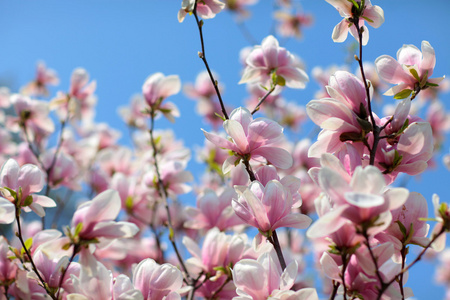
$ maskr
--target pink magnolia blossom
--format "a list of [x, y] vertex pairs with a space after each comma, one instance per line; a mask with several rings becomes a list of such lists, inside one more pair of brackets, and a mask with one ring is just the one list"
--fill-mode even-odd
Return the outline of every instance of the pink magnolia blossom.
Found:
[[71, 288], [72, 284], [71, 275], [78, 276], [80, 272], [80, 266], [77, 262], [73, 262], [68, 266], [69, 260], [70, 259], [66, 256], [59, 258], [52, 255], [54, 253], [50, 253], [41, 250], [37, 250], [33, 255], [33, 260], [41, 276], [51, 289], [52, 288], [57, 289], [60, 285], [61, 278], [62, 274], [62, 270], [68, 268], [64, 277], [64, 280], [60, 286], [66, 290]]
[[130, 104], [124, 107], [120, 107], [118, 111], [125, 123], [129, 126], [144, 130], [148, 128], [148, 118], [144, 113], [146, 105], [145, 101], [142, 95], [134, 95], [131, 99]]
[[18, 269], [16, 276], [15, 281], [8, 289], [8, 293], [17, 299], [26, 300], [50, 300], [52, 299], [45, 290], [38, 282], [33, 276], [28, 276], [29, 272], [22, 269]]
[[44, 96], [48, 95], [47, 85], [59, 85], [59, 79], [55, 71], [51, 69], [47, 69], [47, 68], [44, 62], [38, 62], [37, 66], [35, 79], [24, 87], [21, 91], [21, 93], [28, 95], [40, 96], [40, 95]]
[[186, 212], [188, 219], [183, 226], [195, 229], [210, 229], [217, 226], [221, 230], [225, 230], [237, 225], [242, 224], [242, 220], [237, 217], [231, 205], [232, 199], [237, 193], [231, 188], [226, 188], [222, 193], [218, 195], [212, 190], [207, 190], [197, 198], [197, 207], [187, 207]]
[[179, 77], [176, 75], [163, 76], [165, 75], [161, 73], [156, 73], [149, 76], [146, 80], [142, 87], [142, 92], [144, 96], [146, 102], [150, 108], [153, 113], [161, 112], [169, 121], [174, 122], [174, 117], [179, 117], [179, 112], [177, 107], [173, 103], [169, 102], [163, 102], [168, 97], [177, 94], [181, 88], [181, 83]]
[[413, 244], [420, 245], [424, 247], [428, 244], [429, 239], [426, 237], [430, 226], [424, 221], [428, 216], [427, 200], [420, 194], [415, 192], [411, 192], [408, 197], [407, 201], [400, 207], [391, 211], [393, 219], [391, 225], [386, 230], [375, 237], [377, 240], [391, 242], [397, 251], [396, 256], [401, 263], [400, 255], [400, 251], [404, 245]]
[[[206, 19], [210, 19], [215, 17], [215, 15], [222, 11], [225, 7], [225, 4], [219, 0], [204, 0], [202, 1], [198, 1], [197, 6], [197, 13], [200, 18]], [[181, 5], [182, 7], [178, 13], [178, 20], [180, 23], [184, 21], [184, 19], [189, 12], [189, 14], [193, 13], [194, 8], [196, 0], [183, 0]]]
[[42, 161], [45, 168], [50, 171], [48, 181], [52, 188], [56, 188], [60, 186], [65, 186], [73, 190], [81, 190], [80, 180], [79, 176], [80, 171], [78, 166], [74, 159], [68, 155], [60, 151], [56, 156], [55, 151], [50, 151], [43, 154]]
[[370, 0], [364, 2], [365, 6], [361, 8], [361, 0], [355, 0], [359, 7], [355, 7], [352, 1], [344, 0], [325, 0], [337, 9], [343, 20], [335, 26], [332, 35], [333, 42], [344, 42], [348, 35], [348, 31], [359, 43], [359, 39], [356, 27], [354, 26], [354, 22], [358, 19], [358, 25], [362, 31], [362, 45], [366, 45], [369, 38], [369, 33], [368, 28], [364, 25], [366, 20], [373, 28], [378, 28], [384, 21], [384, 11], [377, 5], [373, 6]]
[[435, 51], [428, 41], [422, 41], [421, 48], [422, 52], [415, 45], [405, 45], [397, 51], [397, 60], [387, 55], [382, 55], [376, 59], [375, 64], [380, 78], [389, 83], [397, 85], [387, 91], [384, 95], [394, 96], [399, 99], [406, 98], [412, 93], [412, 99], [423, 89], [436, 86], [445, 77], [430, 79], [436, 63]]
[[232, 299], [237, 300], [266, 299], [289, 300], [318, 300], [317, 292], [313, 289], [305, 289], [297, 291], [290, 290], [294, 284], [298, 269], [296, 261], [294, 261], [288, 265], [286, 269], [282, 271], [278, 263], [278, 259], [275, 254], [275, 250], [269, 252], [265, 252], [259, 256], [257, 260], [249, 259], [242, 259], [234, 266], [232, 271], [233, 275], [233, 279], [236, 286], [236, 291], [239, 296]]
[[61, 119], [66, 119], [69, 113], [69, 117], [78, 120], [82, 119], [85, 120], [92, 120], [94, 113], [94, 107], [97, 101], [96, 97], [94, 95], [96, 88], [96, 81], [89, 82], [89, 74], [84, 68], [77, 68], [72, 72], [69, 90], [67, 93], [59, 92], [57, 96], [50, 101], [50, 107], [56, 109]]
[[225, 0], [226, 5], [226, 9], [227, 9], [239, 15], [240, 18], [244, 18], [249, 16], [251, 14], [245, 8], [245, 6], [253, 5], [257, 3], [259, 0]]
[[[359, 148], [364, 148], [363, 141], [368, 139], [372, 136], [371, 132], [371, 125], [368, 119], [367, 102], [365, 90], [363, 83], [354, 75], [343, 71], [337, 71], [335, 75], [330, 77], [329, 84], [326, 88], [328, 94], [333, 98], [326, 98], [318, 100], [313, 100], [308, 103], [306, 107], [306, 111], [311, 120], [323, 129], [319, 134], [317, 141], [312, 145], [309, 151], [309, 156], [315, 157], [319, 157], [324, 153], [333, 153], [339, 150], [342, 146], [344, 142], [351, 141], [355, 147], [359, 144]], [[375, 114], [375, 119], [378, 120]]]
[[0, 107], [5, 108], [6, 108], [10, 107], [11, 103], [10, 102], [10, 92], [9, 88], [5, 87], [0, 87]]
[[375, 161], [381, 170], [391, 177], [391, 181], [401, 172], [411, 175], [416, 175], [421, 173], [428, 168], [428, 161], [432, 158], [434, 146], [432, 132], [430, 124], [426, 122], [414, 122], [408, 126], [400, 136], [399, 135], [398, 141], [381, 140], [379, 144], [380, 150], [376, 155]]
[[[0, 172], [0, 191], [1, 199], [5, 199], [13, 203], [18, 207], [22, 207], [24, 211], [28, 212], [32, 210], [41, 217], [46, 216], [43, 207], [55, 207], [56, 203], [51, 199], [45, 196], [35, 194], [42, 190], [45, 184], [45, 177], [43, 172], [35, 165], [27, 164], [20, 167], [16, 161], [10, 158], [8, 161], [4, 163]], [[8, 207], [1, 206], [8, 211]]]
[[198, 277], [201, 272], [211, 275], [209, 278], [197, 292], [196, 295], [207, 298], [211, 298], [218, 289], [224, 284], [226, 284], [224, 288], [216, 295], [220, 298], [230, 299], [236, 295], [236, 288], [232, 282], [226, 283], [230, 266], [234, 265], [243, 258], [253, 257], [252, 250], [247, 241], [247, 236], [243, 234], [228, 235], [223, 232], [220, 232], [218, 228], [212, 228], [207, 232], [202, 246], [198, 245], [191, 239], [187, 237], [183, 237], [183, 243], [187, 249], [193, 256], [186, 261], [186, 266], [193, 277]]
[[[216, 112], [220, 111], [221, 107], [217, 97], [216, 91], [207, 71], [204, 71], [198, 74], [194, 85], [189, 83], [184, 85], [183, 90], [186, 96], [197, 101], [196, 110], [199, 115], [205, 118], [205, 121], [213, 125], [214, 128], [217, 128], [221, 123], [222, 125], [222, 121], [216, 114]], [[223, 93], [224, 89], [223, 84], [218, 84], [219, 93]], [[218, 75], [214, 71], [212, 73], [217, 82], [219, 79]]]
[[13, 94], [10, 99], [16, 113], [17, 117], [12, 117], [7, 120], [7, 123], [11, 129], [16, 130], [21, 128], [28, 137], [29, 140], [40, 142], [44, 138], [53, 133], [55, 128], [53, 122], [49, 116], [49, 108], [48, 103], [42, 101], [30, 99], [29, 97], [17, 94]]
[[12, 260], [9, 258], [14, 256], [13, 252], [10, 249], [10, 245], [9, 247], [8, 242], [4, 236], [0, 236], [0, 282], [4, 283], [8, 282], [16, 277], [16, 273], [18, 269], [18, 265], [15, 260]]
[[[304, 229], [310, 225], [311, 220], [308, 216], [298, 213], [293, 213], [291, 208], [294, 208], [292, 195], [289, 189], [285, 188], [278, 180], [271, 180], [264, 187], [259, 181], [253, 181], [249, 187], [243, 186], [234, 186], [239, 196], [233, 199], [232, 206], [236, 213], [243, 221], [259, 230], [259, 232], [265, 236], [270, 237], [275, 229], [282, 227], [291, 227], [300, 229]], [[297, 207], [300, 205], [297, 202]]]
[[71, 235], [74, 236], [76, 231], [76, 226], [81, 226], [81, 230], [79, 230], [77, 235], [81, 240], [106, 239], [108, 240], [118, 238], [129, 238], [135, 235], [139, 230], [136, 225], [128, 222], [118, 222], [114, 221], [120, 212], [121, 206], [121, 201], [118, 193], [113, 190], [107, 190], [96, 196], [93, 200], [84, 203], [79, 206], [73, 215], [72, 222]]
[[450, 219], [450, 210], [447, 203], [440, 203], [440, 199], [437, 194], [433, 194], [432, 200], [434, 208], [435, 216], [435, 220], [438, 223], [434, 227], [431, 234], [431, 238], [435, 238], [440, 231], [442, 230], [446, 231], [436, 239], [432, 245], [432, 248], [436, 251], [440, 252], [445, 248], [446, 242], [446, 233], [449, 229]]
[[285, 81], [280, 85], [285, 85], [291, 88], [298, 88], [303, 89], [309, 80], [308, 76], [304, 70], [300, 60], [284, 48], [279, 46], [277, 39], [271, 35], [262, 40], [262, 44], [254, 47], [245, 60], [246, 64], [242, 77], [239, 83], [257, 83], [262, 84], [267, 87], [278, 84], [280, 81], [273, 82], [272, 78], [274, 74], [278, 77], [282, 77]]
[[124, 275], [120, 275], [113, 279], [113, 274], [104, 265], [96, 261], [91, 262], [92, 266], [88, 267], [82, 266], [81, 271], [79, 275], [71, 274], [71, 279], [73, 286], [68, 296], [67, 294], [67, 300], [95, 300], [99, 299], [110, 300], [125, 300], [130, 299], [143, 300], [141, 292], [135, 288], [128, 277]]
[[222, 166], [223, 173], [228, 173], [236, 162], [241, 159], [247, 160], [264, 158], [276, 167], [284, 169], [289, 168], [292, 164], [292, 157], [286, 150], [278, 147], [283, 138], [283, 128], [278, 124], [270, 119], [262, 118], [253, 119], [251, 113], [246, 109], [241, 107], [234, 110], [230, 115], [230, 119], [225, 121], [223, 125], [226, 132], [231, 137], [232, 141], [226, 139], [218, 135], [204, 131], [205, 137], [210, 141], [220, 147], [231, 150], [236, 155], [227, 159]]
[[181, 299], [178, 291], [182, 288], [183, 278], [181, 271], [174, 266], [168, 263], [161, 265], [157, 264], [153, 259], [145, 259], [136, 266], [133, 272], [133, 283], [136, 289], [142, 292], [143, 298], [145, 300], [161, 300], [159, 299], [172, 300]]
[[313, 19], [311, 15], [302, 13], [289, 13], [285, 11], [277, 11], [274, 15], [275, 20], [279, 22], [277, 29], [280, 35], [284, 37], [294, 37], [300, 39], [303, 35], [303, 31], [304, 27], [311, 26]]
[[445, 134], [450, 131], [450, 113], [447, 112], [442, 102], [438, 101], [433, 101], [428, 108], [426, 120], [430, 123], [432, 129], [435, 148], [439, 148], [443, 143], [445, 139]]
[[319, 184], [323, 190], [328, 196], [333, 204], [333, 209], [321, 216], [309, 229], [307, 233], [309, 237], [322, 237], [330, 234], [336, 231], [349, 220], [353, 222], [356, 226], [364, 226], [370, 235], [380, 232], [388, 227], [392, 220], [391, 210], [401, 207], [407, 199], [409, 192], [403, 188], [396, 188], [386, 189], [386, 183], [380, 170], [373, 166], [367, 166], [364, 168], [357, 166], [349, 182], [348, 180], [349, 174], [343, 176], [342, 173], [327, 167], [322, 167], [318, 174], [318, 180]]

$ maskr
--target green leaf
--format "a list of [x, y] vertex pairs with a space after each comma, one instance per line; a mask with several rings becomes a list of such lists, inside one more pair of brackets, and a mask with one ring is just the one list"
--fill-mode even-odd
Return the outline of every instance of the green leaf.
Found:
[[406, 89], [394, 95], [394, 99], [400, 100], [398, 99], [404, 99], [408, 97], [411, 94], [412, 90], [410, 89]]
[[372, 130], [372, 124], [368, 121], [357, 116], [357, 118], [356, 116], [357, 121], [361, 127], [365, 132], [371, 132]]
[[419, 76], [416, 70], [412, 67], [409, 69], [410, 72], [417, 81], [419, 82], [421, 81]]
[[69, 250], [71, 246], [71, 243], [67, 243], [63, 245], [62, 248], [64, 250]]
[[374, 23], [375, 22], [371, 19], [365, 16], [363, 16], [361, 17], [370, 23]]
[[129, 195], [126, 199], [125, 204], [126, 209], [129, 211], [131, 211], [133, 207], [133, 198], [130, 196]]
[[78, 223], [75, 229], [75, 231], [74, 236], [78, 236], [80, 232], [81, 232], [83, 227], [83, 223], [81, 222], [79, 223]]
[[220, 115], [217, 113], [214, 114], [221, 119], [223, 121], [227, 120], [226, 119], [225, 117]]
[[404, 132], [404, 131], [409, 125], [409, 119], [406, 119], [404, 123], [399, 131], [398, 133], [397, 131], [397, 135], [398, 135]]
[[402, 232], [404, 240], [405, 238], [406, 240], [407, 234], [406, 227], [401, 223], [402, 222], [398, 220], [394, 223], [397, 223], [401, 232]]
[[428, 80], [428, 69], [425, 74], [420, 81], [420, 87], [423, 88], [426, 84]]
[[434, 83], [426, 82], [425, 86], [432, 87], [438, 87], [439, 85]]
[[349, 2], [353, 4], [353, 6], [355, 6], [358, 10], [360, 8], [358, 3], [354, 0], [346, 0]]
[[411, 239], [413, 238], [414, 232], [413, 223], [411, 223], [410, 226], [410, 228], [408, 236], [407, 236], [405, 241], [404, 242], [405, 245], [410, 243]]
[[[31, 237], [29, 238], [24, 242], [24, 245], [27, 251], [28, 250], [31, 248], [33, 241], [33, 240]], [[22, 256], [25, 252], [25, 250], [23, 247], [21, 250], [21, 251]]]
[[23, 205], [21, 206], [26, 207], [32, 204], [33, 203], [33, 199], [32, 195], [28, 195], [25, 200]]
[[280, 86], [284, 86], [286, 85], [286, 81], [285, 81], [284, 77], [278, 75], [278, 77], [277, 75], [274, 84], [275, 82], [275, 84]]

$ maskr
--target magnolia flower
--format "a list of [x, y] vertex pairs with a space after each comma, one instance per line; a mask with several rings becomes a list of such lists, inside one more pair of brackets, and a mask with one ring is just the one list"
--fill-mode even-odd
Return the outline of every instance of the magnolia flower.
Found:
[[145, 300], [139, 290], [135, 288], [128, 277], [124, 275], [120, 275], [113, 279], [113, 274], [101, 263], [96, 261], [92, 261], [89, 267], [82, 266], [80, 274], [77, 276], [71, 273], [71, 279], [73, 286], [71, 293], [67, 296], [67, 300], [94, 300], [98, 299], [107, 300], [124, 300], [128, 299]]
[[397, 60], [387, 55], [383, 55], [377, 58], [375, 62], [376, 68], [380, 78], [389, 83], [397, 85], [387, 91], [384, 95], [393, 96], [397, 99], [407, 98], [411, 93], [413, 98], [422, 90], [431, 87], [436, 87], [438, 83], [444, 79], [444, 77], [428, 79], [433, 73], [436, 62], [435, 51], [428, 41], [422, 41], [421, 48], [421, 52], [415, 45], [405, 45], [397, 51]]
[[238, 216], [246, 223], [258, 229], [260, 233], [269, 238], [275, 229], [282, 227], [291, 227], [300, 229], [304, 229], [310, 225], [311, 220], [308, 216], [298, 213], [293, 213], [291, 209], [297, 207], [301, 204], [293, 205], [292, 195], [289, 189], [284, 187], [278, 180], [272, 180], [267, 183], [265, 187], [259, 181], [253, 181], [249, 187], [245, 186], [234, 186], [239, 196], [233, 199], [232, 206]]
[[[18, 207], [22, 207], [24, 211], [28, 212], [32, 210], [41, 217], [46, 216], [43, 207], [55, 207], [56, 203], [51, 199], [45, 196], [34, 194], [41, 191], [45, 184], [45, 177], [43, 172], [35, 165], [27, 164], [20, 167], [16, 161], [12, 159], [10, 159], [4, 163], [0, 172], [0, 199], [7, 200], [13, 203]], [[11, 217], [11, 207], [7, 205], [2, 200], [3, 204], [0, 207], [7, 212], [7, 221], [9, 221]]]
[[237, 217], [233, 210], [231, 205], [233, 196], [237, 193], [231, 188], [227, 188], [218, 196], [213, 190], [207, 189], [202, 195], [197, 198], [197, 207], [187, 207], [186, 212], [189, 220], [185, 222], [184, 226], [188, 228], [199, 229], [205, 228], [209, 229], [217, 226], [221, 230], [225, 230], [242, 223], [241, 219]]
[[215, 134], [204, 131], [205, 137], [210, 141], [220, 147], [231, 150], [236, 155], [227, 159], [222, 166], [223, 173], [228, 173], [236, 162], [242, 159], [247, 160], [264, 158], [276, 167], [283, 169], [289, 168], [292, 164], [292, 157], [289, 152], [279, 146], [283, 138], [283, 128], [278, 124], [270, 119], [262, 118], [253, 119], [252, 114], [246, 109], [241, 107], [234, 110], [230, 115], [230, 119], [225, 121], [223, 125], [226, 132], [231, 137], [232, 141]]
[[[196, 295], [210, 299], [214, 295], [221, 299], [229, 299], [236, 295], [234, 284], [231, 282], [227, 283], [227, 279], [230, 271], [230, 266], [234, 265], [244, 257], [248, 258], [252, 255], [247, 254], [252, 250], [249, 244], [247, 244], [247, 237], [245, 234], [237, 235], [228, 235], [223, 232], [220, 232], [218, 228], [212, 228], [207, 233], [201, 247], [191, 239], [185, 236], [183, 239], [183, 243], [187, 249], [193, 256], [186, 261], [186, 266], [193, 277], [198, 277], [201, 272], [210, 275], [209, 280], [205, 280], [201, 288], [197, 291]], [[221, 285], [225, 285], [223, 290]]]
[[258, 83], [266, 86], [279, 85], [285, 85], [291, 88], [298, 88], [303, 89], [309, 80], [308, 76], [304, 70], [300, 60], [284, 48], [279, 46], [277, 39], [271, 35], [263, 40], [261, 45], [255, 46], [248, 55], [245, 60], [246, 66], [241, 79], [239, 83]]
[[281, 36], [286, 37], [295, 37], [299, 39], [302, 37], [302, 31], [305, 26], [310, 26], [312, 23], [312, 15], [299, 13], [294, 14], [283, 11], [278, 11], [274, 13], [274, 17], [279, 23], [277, 29]]
[[183, 276], [180, 270], [168, 263], [161, 265], [157, 264], [153, 259], [145, 259], [136, 266], [133, 272], [133, 281], [135, 288], [142, 292], [145, 300], [158, 300], [163, 299], [170, 300], [181, 299], [178, 292], [181, 288], [183, 283]]
[[97, 239], [102, 239], [129, 238], [135, 235], [139, 230], [136, 225], [128, 222], [118, 222], [114, 221], [120, 212], [121, 206], [121, 201], [118, 192], [111, 190], [107, 190], [96, 196], [93, 200], [81, 204], [75, 212], [72, 221], [72, 227], [69, 235], [77, 237], [81, 240], [87, 241]]
[[[370, 0], [366, 0], [363, 7], [361, 7], [361, 0], [352, 1], [346, 0], [325, 0], [335, 7], [344, 19], [333, 28], [332, 38], [334, 42], [344, 42], [348, 35], [348, 31], [359, 43], [358, 31], [357, 33], [356, 25], [353, 26], [355, 21], [358, 21], [358, 25], [362, 33], [362, 45], [366, 45], [369, 38], [369, 32], [366, 26], [364, 25], [366, 20], [373, 28], [378, 28], [384, 21], [384, 11], [378, 5], [372, 6]], [[354, 6], [355, 2], [358, 6]]]
[[51, 108], [56, 108], [61, 119], [66, 119], [68, 113], [70, 118], [90, 120], [94, 117], [94, 107], [97, 100], [94, 94], [96, 87], [96, 80], [89, 82], [89, 74], [84, 68], [76, 68], [72, 73], [70, 83], [69, 92], [65, 93], [59, 92], [55, 98], [51, 100], [50, 105]]
[[174, 122], [174, 117], [179, 117], [179, 112], [177, 107], [173, 103], [169, 102], [163, 103], [164, 99], [168, 97], [176, 94], [180, 91], [181, 87], [181, 83], [179, 77], [176, 75], [165, 76], [161, 73], [155, 73], [148, 77], [142, 87], [142, 92], [146, 101], [150, 108], [153, 113], [162, 112], [163, 114], [169, 121]]
[[51, 69], [47, 69], [44, 62], [38, 62], [37, 66], [35, 79], [24, 87], [20, 92], [27, 95], [31, 95], [40, 96], [40, 95], [47, 96], [48, 94], [47, 85], [59, 85], [59, 79], [55, 71]]
[[[392, 215], [390, 211], [401, 207], [405, 202], [409, 194], [408, 190], [404, 188], [396, 188], [386, 189], [386, 184], [383, 175], [379, 169], [373, 166], [367, 166], [364, 168], [357, 166], [349, 182], [349, 175], [344, 172], [328, 167], [322, 167], [318, 174], [318, 182], [323, 191], [327, 194], [333, 204], [333, 209], [321, 216], [309, 229], [307, 233], [308, 237], [323, 237], [337, 231], [341, 227], [349, 220], [358, 226], [362, 226], [372, 234], [380, 232], [388, 227], [392, 220]], [[334, 159], [329, 159], [330, 164]], [[325, 155], [331, 157], [331, 154]]]
[[49, 107], [48, 103], [42, 101], [31, 99], [29, 97], [17, 94], [13, 94], [10, 99], [16, 113], [17, 117], [10, 117], [7, 123], [9, 127], [14, 130], [21, 128], [30, 140], [40, 141], [44, 137], [50, 135], [54, 130], [54, 124], [49, 115]]
[[192, 0], [182, 0], [182, 7], [178, 13], [178, 20], [180, 23], [184, 21], [184, 19], [189, 12], [189, 14], [193, 13], [196, 1], [197, 3], [196, 11], [199, 17], [205, 19], [209, 19], [214, 18], [216, 14], [223, 10], [226, 5], [219, 0], [204, 0], [200, 1]]
[[257, 260], [249, 259], [242, 259], [234, 266], [232, 272], [233, 276], [233, 280], [236, 286], [236, 291], [239, 296], [232, 299], [239, 300], [264, 299], [283, 299], [289, 300], [293, 299], [302, 300], [318, 300], [317, 292], [311, 288], [303, 289], [295, 292], [289, 289], [293, 287], [298, 271], [297, 261], [292, 261], [283, 271], [278, 263], [278, 259], [275, 254], [274, 250], [266, 252], [259, 256]]

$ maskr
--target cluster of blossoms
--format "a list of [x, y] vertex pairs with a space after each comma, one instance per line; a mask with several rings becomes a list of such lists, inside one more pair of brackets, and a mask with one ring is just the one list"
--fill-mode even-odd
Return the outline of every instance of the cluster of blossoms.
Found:
[[[73, 71], [68, 91], [61, 91], [48, 101], [38, 100], [48, 96], [47, 86], [59, 84], [57, 73], [39, 62], [35, 79], [16, 94], [0, 88], [0, 138], [0, 224], [12, 224], [13, 234], [0, 235], [0, 299], [151, 299], [236, 299], [319, 300], [319, 294], [330, 295], [330, 299], [405, 299], [413, 296], [413, 290], [405, 286], [410, 268], [431, 248], [441, 252], [445, 247], [445, 233], [450, 231], [450, 208], [434, 194], [433, 199], [436, 226], [429, 231], [427, 199], [420, 194], [397, 185], [399, 174], [418, 175], [427, 170], [437, 149], [450, 127], [450, 118], [437, 97], [443, 78], [431, 78], [436, 62], [434, 50], [428, 42], [422, 42], [422, 50], [407, 44], [398, 51], [396, 60], [384, 54], [372, 64], [359, 61], [358, 76], [343, 68], [315, 69], [312, 74], [322, 88], [304, 108], [281, 97], [286, 88], [304, 89], [309, 79], [301, 59], [280, 45], [276, 37], [269, 34], [259, 45], [241, 50], [242, 78], [250, 95], [245, 106], [230, 110], [222, 101], [223, 86], [214, 72], [200, 72], [195, 83], [182, 85], [178, 75], [151, 74], [144, 82], [141, 93], [133, 97], [127, 107], [120, 108], [119, 113], [132, 132], [133, 149], [119, 144], [120, 133], [105, 124], [94, 122], [96, 81], [90, 81], [88, 72], [80, 67]], [[170, 130], [155, 130], [155, 121], [163, 116], [173, 123], [180, 115], [177, 105], [166, 100], [182, 91], [198, 103], [197, 111], [214, 131], [203, 130], [206, 140], [197, 157], [208, 166], [204, 176], [193, 189], [194, 176], [186, 169], [192, 154]], [[349, 31], [362, 46], [368, 43], [367, 22], [377, 29], [384, 21], [384, 11], [368, 1], [327, 0], [344, 18], [333, 30], [333, 41], [343, 42]], [[242, 16], [248, 16], [245, 7], [258, 2], [254, 0], [183, 0], [177, 19], [182, 22], [187, 14], [194, 14], [200, 28], [205, 24], [197, 18], [210, 19], [226, 8]], [[316, 141], [304, 139], [292, 144], [283, 126], [295, 132], [308, 116], [321, 130]], [[311, 19], [303, 15], [291, 16], [284, 11], [276, 16], [281, 20], [280, 35], [300, 36], [299, 25], [308, 25]], [[381, 118], [373, 110], [373, 100], [385, 87], [381, 81], [396, 85], [384, 94], [401, 100]], [[311, 255], [322, 280], [320, 285], [310, 280], [307, 255]], [[412, 244], [424, 249], [410, 265], [405, 264]], [[184, 207], [178, 197], [192, 191], [197, 205]], [[439, 282], [450, 283], [448, 271], [441, 267], [437, 273]], [[419, 117], [418, 103], [429, 106], [425, 119]], [[292, 1], [278, 1], [277, 5], [290, 10]], [[441, 257], [444, 266], [450, 259], [446, 249]], [[59, 121], [60, 133], [56, 134], [55, 120]], [[54, 146], [50, 141], [55, 133], [58, 137]], [[32, 212], [41, 218], [32, 222]], [[450, 170], [449, 155], [444, 160]], [[253, 117], [263, 111], [265, 116]]]

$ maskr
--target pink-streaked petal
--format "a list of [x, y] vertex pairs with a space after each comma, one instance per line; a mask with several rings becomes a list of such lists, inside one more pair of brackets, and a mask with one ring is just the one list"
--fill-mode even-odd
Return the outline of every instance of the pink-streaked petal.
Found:
[[234, 142], [237, 146], [239, 153], [240, 153], [244, 154], [249, 152], [249, 146], [246, 134], [245, 133], [243, 127], [238, 121], [232, 120], [226, 120], [223, 124], [224, 128], [228, 135], [232, 138]]
[[238, 107], [232, 111], [229, 117], [231, 121], [232, 120], [236, 121], [241, 124], [242, 127], [245, 133], [245, 135], [248, 135], [248, 128], [250, 124], [253, 120], [253, 117], [249, 110], [243, 107]]
[[377, 195], [360, 193], [352, 192], [348, 192], [346, 193], [345, 194], [345, 198], [349, 204], [356, 206], [360, 208], [370, 208], [380, 206], [384, 204], [385, 203], [385, 199], [381, 196]]
[[251, 152], [252, 156], [260, 156], [265, 158], [268, 162], [272, 164], [276, 167], [282, 169], [286, 169], [290, 168], [293, 164], [293, 159], [291, 154], [287, 150], [280, 148], [275, 147], [263, 146]]
[[266, 67], [270, 68], [274, 68], [278, 66], [278, 56], [279, 44], [277, 40], [274, 36], [270, 35], [269, 35], [262, 41], [261, 48], [262, 49], [266, 64]]
[[274, 224], [273, 225], [273, 229], [279, 228], [282, 227], [287, 227], [291, 228], [304, 229], [310, 226], [312, 222], [312, 219], [306, 215], [298, 213], [292, 213], [287, 215], [278, 221]]
[[248, 137], [250, 144], [251, 150], [265, 143], [271, 143], [276, 141], [277, 139], [282, 138], [283, 134], [283, 128], [276, 122], [272, 120], [264, 118], [257, 118], [250, 123], [248, 129]]
[[[134, 236], [140, 229], [134, 224], [129, 222], [124, 222], [106, 221], [108, 222], [103, 222], [96, 224], [92, 231], [92, 234], [95, 234], [95, 237], [102, 237], [110, 239], [113, 238], [129, 238]], [[91, 233], [86, 233], [89, 234]]]
[[432, 75], [436, 62], [435, 52], [433, 47], [432, 47], [428, 41], [422, 41], [421, 47], [422, 53], [423, 58], [420, 67], [420, 69], [423, 74], [427, 71], [428, 71], [428, 78]]
[[36, 165], [26, 164], [20, 168], [20, 172], [18, 182], [19, 186], [21, 186], [23, 190], [25, 195], [31, 193], [40, 192], [44, 186], [45, 182], [44, 175], [43, 173]]
[[330, 255], [329, 253], [325, 251], [320, 259], [320, 264], [325, 275], [329, 278], [338, 282], [342, 281], [341, 277], [340, 276], [341, 271], [339, 267], [335, 261]]
[[405, 73], [405, 71], [399, 62], [390, 56], [386, 55], [382, 55], [375, 60], [375, 64], [379, 77], [383, 80], [389, 83], [394, 84], [398, 84], [402, 82], [408, 83], [411, 79], [409, 75]]
[[373, 27], [376, 28], [380, 27], [384, 22], [384, 12], [382, 8], [376, 5], [374, 6], [368, 7], [364, 10], [363, 15], [363, 17], [367, 17], [369, 19], [373, 21], [374, 22], [367, 21], [366, 19], [367, 24], [368, 24]]
[[19, 187], [18, 184], [18, 180], [19, 176], [20, 168], [17, 162], [13, 159], [8, 159], [3, 165], [0, 174], [0, 187], [8, 187], [11, 189], [15, 190]]
[[347, 38], [349, 29], [349, 22], [345, 19], [344, 19], [334, 27], [332, 34], [332, 38], [334, 42], [340, 43], [344, 42]]
[[345, 224], [349, 221], [341, 216], [344, 211], [350, 206], [346, 205], [342, 205], [337, 207], [336, 207], [331, 211], [322, 216], [315, 222], [310, 226], [307, 232], [307, 237], [312, 238], [317, 238], [324, 237], [338, 230]]
[[412, 45], [404, 45], [399, 49], [397, 53], [397, 59], [400, 64], [404, 65], [415, 66], [419, 67], [420, 64], [422, 59], [422, 54], [418, 48], [416, 46]]
[[159, 88], [160, 95], [166, 97], [179, 93], [181, 89], [181, 82], [178, 76], [179, 75], [170, 75], [166, 76], [160, 83]]
[[233, 143], [226, 139], [216, 134], [210, 133], [202, 129], [203, 132], [206, 138], [207, 139], [215, 145], [221, 148], [228, 149], [238, 152], [238, 148]]
[[0, 197], [0, 224], [8, 224], [12, 223], [15, 219], [15, 208], [14, 204], [9, 201], [5, 199]]

